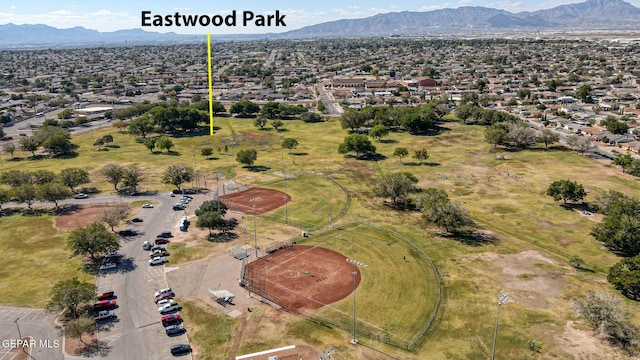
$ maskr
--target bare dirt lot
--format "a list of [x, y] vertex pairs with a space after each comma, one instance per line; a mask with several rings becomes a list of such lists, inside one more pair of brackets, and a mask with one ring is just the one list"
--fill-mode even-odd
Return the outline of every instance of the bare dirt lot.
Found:
[[90, 223], [98, 221], [98, 216], [104, 210], [108, 208], [107, 206], [102, 206], [86, 207], [78, 206], [76, 207], [70, 208], [63, 214], [56, 217], [56, 228], [63, 230], [72, 230]]
[[[351, 275], [352, 265], [346, 262], [346, 258], [340, 254], [324, 248], [298, 245], [294, 245], [292, 250], [288, 247], [263, 257], [248, 264], [245, 270], [245, 280], [253, 292], [264, 291], [274, 302], [290, 311], [306, 315], [323, 306], [345, 298], [353, 291], [353, 279]], [[357, 278], [357, 285], [361, 280], [359, 272]]]

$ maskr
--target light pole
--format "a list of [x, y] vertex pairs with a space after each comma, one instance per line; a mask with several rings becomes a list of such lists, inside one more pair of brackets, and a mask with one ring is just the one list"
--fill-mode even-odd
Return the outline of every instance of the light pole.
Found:
[[22, 340], [22, 337], [20, 329], [18, 323], [19, 318], [18, 318], [13, 322], [16, 324], [19, 336], [19, 339]]
[[[286, 189], [286, 176], [284, 162], [284, 147], [283, 145], [281, 149], [282, 159], [282, 171], [284, 182], [284, 192], [286, 195], [287, 190]], [[288, 203], [285, 197], [285, 225], [288, 226]], [[282, 145], [284, 141], [284, 136], [281, 139]]]
[[[193, 163], [195, 182], [195, 187], [197, 190], [198, 184], [198, 177], [196, 169], [196, 154], [197, 150], [194, 149], [192, 152], [193, 152]], [[192, 180], [192, 185], [193, 187], [194, 183]]]
[[358, 342], [356, 338], [356, 293], [358, 268], [367, 268], [368, 265], [359, 262], [351, 259], [346, 259], [347, 263], [353, 264], [354, 268], [353, 274], [354, 276], [354, 280], [353, 303], [353, 336], [350, 344], [357, 344]]
[[259, 256], [258, 255], [257, 238], [257, 234], [256, 217], [256, 206], [257, 205], [253, 204], [254, 230], [254, 241], [256, 260]]
[[247, 249], [247, 233], [252, 229], [247, 226], [244, 226], [243, 224], [242, 228], [244, 231], [245, 252], [247, 259], [249, 256]]
[[494, 334], [493, 346], [491, 359], [494, 360], [495, 358], [495, 352], [499, 320], [499, 314], [501, 305], [505, 302], [509, 294], [505, 291], [501, 291], [498, 296], [498, 301], [497, 314], [495, 327]]
[[332, 180], [331, 175], [327, 176], [327, 177], [329, 181], [329, 222], [330, 220], [329, 228], [331, 228], [333, 227], [332, 222], [332, 191], [331, 193], [332, 185]]

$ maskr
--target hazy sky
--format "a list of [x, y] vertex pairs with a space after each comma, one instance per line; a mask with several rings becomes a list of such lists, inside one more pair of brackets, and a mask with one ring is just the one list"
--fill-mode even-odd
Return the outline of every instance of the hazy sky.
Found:
[[[583, 0], [542, 0], [538, 1], [498, 0], [445, 0], [445, 2], [434, 0], [405, 0], [401, 1], [377, 0], [362, 0], [340, 1], [336, 0], [308, 1], [301, 0], [291, 1], [238, 0], [230, 1], [172, 0], [135, 1], [131, 0], [86, 0], [82, 1], [40, 0], [17, 1], [13, 0], [3, 0], [0, 6], [0, 24], [45, 24], [59, 28], [67, 28], [78, 26], [101, 31], [113, 31], [121, 29], [141, 28], [141, 11], [150, 11], [154, 15], [164, 15], [173, 14], [177, 11], [183, 14], [227, 15], [233, 10], [237, 11], [237, 23], [235, 27], [164, 27], [144, 28], [149, 31], [203, 34], [207, 32], [214, 34], [283, 32], [323, 22], [346, 18], [362, 18], [380, 13], [404, 11], [427, 11], [444, 8], [456, 8], [462, 6], [485, 6], [515, 12], [545, 9], [564, 4], [583, 2]], [[241, 23], [243, 11], [251, 11], [257, 14], [273, 14], [277, 9], [285, 18], [286, 27], [242, 27]], [[640, 0], [629, 0], [635, 6], [640, 8]]]

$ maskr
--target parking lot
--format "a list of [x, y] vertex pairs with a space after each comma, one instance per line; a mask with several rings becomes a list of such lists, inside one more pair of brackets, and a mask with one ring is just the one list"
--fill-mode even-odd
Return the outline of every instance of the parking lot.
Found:
[[62, 350], [62, 328], [54, 323], [58, 313], [47, 312], [43, 309], [24, 308], [16, 307], [0, 306], [0, 360], [7, 360], [13, 357], [19, 349], [15, 349], [16, 342], [22, 335], [22, 338], [30, 337], [33, 341], [30, 349], [32, 357], [36, 359], [49, 359], [56, 360], [64, 358]]

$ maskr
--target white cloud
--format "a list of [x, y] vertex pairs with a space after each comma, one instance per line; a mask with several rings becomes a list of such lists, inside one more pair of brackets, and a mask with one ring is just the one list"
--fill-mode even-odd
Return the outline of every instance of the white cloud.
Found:
[[139, 27], [140, 23], [139, 15], [133, 16], [126, 12], [115, 12], [108, 10], [103, 10], [87, 13], [76, 13], [65, 9], [61, 9], [45, 13], [35, 14], [0, 13], [0, 23], [31, 24], [44, 24], [59, 28], [67, 28], [76, 26], [80, 26], [101, 31], [114, 31], [120, 29]]

